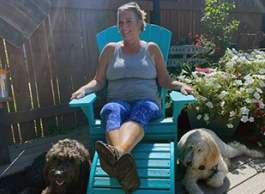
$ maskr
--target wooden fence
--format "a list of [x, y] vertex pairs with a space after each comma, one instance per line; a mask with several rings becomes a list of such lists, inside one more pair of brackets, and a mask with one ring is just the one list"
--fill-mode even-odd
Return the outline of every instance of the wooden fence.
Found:
[[[29, 40], [24, 43], [22, 48], [16, 48], [3, 39], [0, 39], [0, 65], [9, 69], [10, 81], [10, 94], [12, 98], [7, 107], [8, 115], [11, 122], [9, 133], [9, 143], [21, 143], [37, 137], [41, 137], [85, 125], [85, 119], [81, 112], [74, 109], [69, 109], [68, 104], [71, 93], [89, 80], [93, 78], [96, 69], [98, 54], [95, 39], [96, 33], [109, 26], [115, 24], [116, 16], [116, 7], [128, 1], [122, 0], [101, 0], [93, 1], [77, 0], [73, 1], [69, 0], [54, 0], [48, 17], [39, 27]], [[202, 14], [202, 1], [195, 0], [177, 1], [161, 1], [161, 24], [173, 31], [173, 44], [190, 32], [194, 34], [200, 32], [200, 17]], [[245, 33], [254, 33], [261, 30], [261, 23], [262, 14], [254, 11], [237, 10], [234, 14], [249, 26], [240, 31], [247, 30]], [[147, 12], [149, 18], [152, 7], [152, 1], [138, 1]], [[245, 39], [238, 35], [236, 40], [238, 44], [245, 43]]]

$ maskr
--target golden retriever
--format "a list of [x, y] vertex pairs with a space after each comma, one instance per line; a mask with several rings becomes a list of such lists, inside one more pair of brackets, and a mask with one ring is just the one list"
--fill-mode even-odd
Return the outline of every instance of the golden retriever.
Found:
[[219, 187], [223, 185], [224, 179], [228, 172], [229, 159], [243, 154], [253, 157], [262, 157], [265, 155], [263, 153], [253, 150], [248, 149], [245, 145], [235, 142], [228, 144], [224, 142], [212, 131], [208, 129], [201, 128], [192, 130], [183, 135], [178, 143], [179, 156], [179, 160], [182, 165], [187, 169], [184, 176], [183, 183], [187, 191], [192, 194], [202, 194], [203, 192], [197, 184], [198, 180], [202, 179], [206, 180], [206, 184], [212, 187]]

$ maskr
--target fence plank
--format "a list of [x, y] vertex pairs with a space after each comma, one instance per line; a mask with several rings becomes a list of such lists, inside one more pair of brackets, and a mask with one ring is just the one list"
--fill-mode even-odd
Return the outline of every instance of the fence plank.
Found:
[[[17, 111], [22, 111], [27, 110], [31, 108], [30, 95], [28, 85], [28, 73], [26, 69], [27, 67], [27, 63], [26, 65], [23, 50], [20, 48], [16, 48], [10, 44], [8, 42], [7, 44], [7, 48], [9, 60], [10, 73], [12, 78], [12, 82], [14, 89], [14, 94], [13, 98]], [[20, 134], [20, 138], [19, 140], [21, 143], [27, 140], [29, 140], [33, 137], [35, 137], [34, 127], [34, 123], [32, 121], [26, 123], [20, 124], [20, 128], [18, 129]]]
[[[83, 59], [82, 54], [82, 50], [80, 54], [76, 59], [76, 50], [79, 50], [80, 44], [80, 34], [81, 34], [79, 25], [80, 23], [80, 18], [77, 12], [71, 12], [70, 14], [68, 10], [64, 10], [64, 12], [60, 12], [64, 16], [57, 16], [63, 19], [64, 32], [60, 31], [58, 34], [55, 27], [54, 29], [52, 25], [57, 25], [57, 23], [53, 21], [58, 18], [51, 17], [51, 22], [49, 27], [54, 30], [52, 31], [53, 35], [52, 36], [53, 40], [52, 41], [54, 45], [53, 56], [54, 56], [53, 61], [53, 67], [55, 70], [57, 79], [58, 79], [57, 85], [58, 91], [59, 103], [65, 103], [65, 104], [69, 102], [72, 91], [71, 77], [72, 65], [73, 65], [75, 70], [78, 64], [71, 64]], [[74, 114], [65, 114], [60, 117], [60, 127], [64, 130], [70, 129], [75, 127]], [[72, 26], [73, 28], [69, 27]]]
[[57, 105], [40, 108], [35, 108], [37, 109], [23, 111], [13, 112], [8, 114], [8, 119], [11, 120], [11, 123], [16, 123], [20, 122], [21, 123], [39, 119], [40, 118], [48, 118], [50, 117], [59, 115], [72, 113], [78, 111], [78, 109], [74, 109], [74, 108], [69, 109], [69, 108], [68, 104], [60, 104], [62, 105]]
[[[129, 1], [123, 0], [114, 0], [116, 1], [110, 0], [103, 0], [91, 1], [75, 0], [74, 3], [70, 0], [54, 0], [52, 5], [53, 7], [64, 8], [84, 9], [101, 10], [111, 10], [116, 9], [121, 5], [128, 2]], [[141, 6], [145, 8], [145, 10], [151, 10], [153, 7], [152, 1], [149, 1], [135, 0], [135, 2], [139, 3]]]
[[[37, 100], [39, 103], [39, 107], [44, 107], [52, 105], [54, 105], [54, 101], [52, 93], [53, 93], [51, 84], [52, 80], [51, 70], [50, 65], [51, 62], [49, 58], [49, 53], [47, 44], [47, 38], [45, 32], [45, 22], [42, 22], [38, 30], [34, 33], [31, 39], [30, 43], [32, 59], [32, 65], [34, 73], [37, 79], [35, 85], [36, 83], [37, 89]], [[47, 136], [48, 132], [57, 128], [56, 123], [56, 118], [52, 117], [54, 118], [47, 118], [43, 119], [43, 124], [42, 122], [43, 129], [42, 133]]]
[[[8, 69], [8, 60], [6, 55], [4, 43], [4, 39], [0, 38], [0, 56], [2, 67]], [[18, 133], [15, 133], [16, 132], [12, 130], [10, 125], [9, 124], [7, 131], [8, 129], [8, 135], [7, 133], [8, 139], [8, 143], [11, 144], [16, 139], [18, 140]], [[14, 110], [14, 104], [12, 100], [11, 102], [7, 102], [7, 104], [9, 107], [9, 109]], [[11, 88], [9, 80], [8, 78], [8, 90], [9, 96], [11, 96], [12, 92], [11, 93]], [[8, 109], [6, 105], [4, 108], [5, 109], [7, 109], [4, 111], [8, 112]], [[9, 75], [8, 73], [8, 77], [9, 78], [10, 73]], [[17, 132], [17, 130], [15, 131]], [[15, 138], [16, 136], [17, 138]]]

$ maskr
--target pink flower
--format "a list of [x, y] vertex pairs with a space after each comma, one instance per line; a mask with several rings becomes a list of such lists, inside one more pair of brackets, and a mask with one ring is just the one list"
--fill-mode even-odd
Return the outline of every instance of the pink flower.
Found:
[[203, 73], [209, 73], [210, 71], [208, 70], [210, 69], [206, 67], [206, 68], [197, 67], [194, 69], [198, 72]]

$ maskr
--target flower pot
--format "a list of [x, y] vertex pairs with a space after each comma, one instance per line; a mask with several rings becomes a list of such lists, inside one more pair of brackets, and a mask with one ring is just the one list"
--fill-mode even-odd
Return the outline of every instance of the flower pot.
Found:
[[240, 122], [239, 120], [233, 123], [232, 123], [234, 127], [232, 128], [228, 128], [227, 125], [227, 120], [223, 120], [222, 118], [217, 118], [213, 120], [209, 120], [211, 121], [207, 124], [203, 119], [198, 120], [196, 117], [197, 116], [196, 111], [192, 109], [188, 109], [187, 111], [190, 125], [192, 129], [197, 128], [205, 128], [210, 129], [215, 132], [218, 136], [222, 138], [227, 138], [225, 139], [232, 137], [235, 133], [238, 126]]

